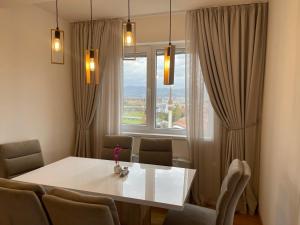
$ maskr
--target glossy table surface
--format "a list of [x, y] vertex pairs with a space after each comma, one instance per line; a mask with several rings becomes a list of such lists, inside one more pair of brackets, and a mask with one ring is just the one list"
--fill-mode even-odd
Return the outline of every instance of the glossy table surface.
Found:
[[109, 196], [118, 201], [163, 208], [181, 210], [187, 198], [196, 171], [192, 169], [179, 168], [136, 163], [119, 162], [121, 166], [128, 166], [130, 171], [127, 177], [121, 178], [113, 172], [115, 164], [115, 161], [74, 157], [69, 157], [17, 177], [14, 180], [39, 184], [48, 187], [53, 187], [66, 188], [90, 194], [102, 195]]

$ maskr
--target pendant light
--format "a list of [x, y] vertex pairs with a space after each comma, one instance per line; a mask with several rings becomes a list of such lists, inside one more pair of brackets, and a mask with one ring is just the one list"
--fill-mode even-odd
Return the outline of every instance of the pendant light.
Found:
[[92, 80], [94, 83], [94, 80], [96, 84], [99, 84], [99, 79], [100, 81], [99, 74], [99, 50], [93, 48], [93, 33], [94, 29], [93, 24], [93, 18], [92, 9], [93, 7], [92, 0], [90, 0], [91, 17], [90, 22], [90, 49], [89, 47], [86, 51], [85, 57], [86, 77], [86, 82], [87, 84], [91, 84]]
[[51, 29], [51, 63], [54, 64], [64, 64], [64, 31], [63, 31], [59, 29], [58, 20], [58, 0], [56, 0], [56, 29]]
[[136, 49], [136, 26], [135, 22], [131, 22], [130, 17], [130, 0], [128, 0], [128, 18], [127, 22], [123, 23], [123, 58], [126, 59], [131, 59], [135, 60], [136, 56], [135, 57]]
[[170, 9], [169, 28], [169, 44], [167, 48], [165, 48], [164, 57], [164, 85], [173, 85], [174, 83], [174, 75], [175, 57], [175, 49], [176, 49], [175, 45], [172, 45], [171, 42], [171, 24], [172, 26], [171, 19], [171, 0], [170, 1]]

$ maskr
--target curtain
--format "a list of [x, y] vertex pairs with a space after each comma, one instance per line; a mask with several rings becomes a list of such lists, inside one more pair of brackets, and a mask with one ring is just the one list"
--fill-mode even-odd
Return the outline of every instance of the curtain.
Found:
[[187, 81], [186, 85], [187, 107], [187, 132], [190, 154], [190, 158], [192, 161], [192, 167], [196, 169], [197, 171], [192, 188], [192, 201], [200, 205], [215, 205], [219, 191], [220, 183], [220, 126], [218, 119], [214, 114], [213, 109], [208, 96], [203, 77], [200, 64], [199, 55], [197, 48], [197, 36], [194, 35], [195, 31], [195, 26], [193, 26], [193, 21], [189, 15], [187, 15], [186, 48], [186, 71]]
[[252, 214], [255, 212], [257, 206], [259, 171], [259, 151], [260, 123], [262, 96], [264, 75], [268, 10], [268, 3], [258, 3], [254, 4], [221, 7], [213, 8], [205, 8], [189, 12], [188, 15], [190, 22], [190, 29], [195, 37], [193, 40], [198, 53], [204, 80], [212, 105], [222, 124], [221, 163], [221, 177], [223, 178], [232, 160], [238, 158], [248, 162], [252, 170], [252, 178], [242, 198], [240, 206], [240, 211]]
[[[93, 40], [94, 48], [99, 48], [100, 60], [100, 85], [91, 84], [87, 85], [85, 81], [85, 51], [89, 46], [91, 40], [90, 33], [90, 22], [83, 22], [73, 23], [71, 35], [72, 39], [71, 47], [72, 53], [72, 73], [74, 101], [76, 124], [75, 156], [86, 157], [95, 157], [99, 155], [99, 149], [96, 145], [100, 143], [97, 140], [98, 133], [105, 132], [108, 128], [118, 132], [119, 108], [119, 97], [118, 95], [122, 52], [121, 29], [122, 24], [121, 20], [102, 20], [100, 21], [94, 21], [94, 31]], [[105, 121], [106, 125], [99, 126], [94, 123]], [[112, 108], [114, 113], [109, 114]], [[102, 132], [98, 129], [104, 129]]]

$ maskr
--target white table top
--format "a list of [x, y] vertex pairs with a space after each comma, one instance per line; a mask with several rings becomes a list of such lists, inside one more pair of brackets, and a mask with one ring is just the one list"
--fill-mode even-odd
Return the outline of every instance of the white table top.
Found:
[[113, 173], [115, 162], [107, 160], [80, 158], [76, 157], [69, 157], [64, 159], [17, 177], [14, 180], [39, 184], [49, 187], [57, 187], [70, 189], [92, 194], [97, 194], [109, 196], [118, 201], [126, 202], [169, 209], [182, 210], [191, 186], [196, 171], [191, 169], [144, 164], [120, 162], [120, 166], [128, 166], [130, 171], [127, 177], [121, 178]]

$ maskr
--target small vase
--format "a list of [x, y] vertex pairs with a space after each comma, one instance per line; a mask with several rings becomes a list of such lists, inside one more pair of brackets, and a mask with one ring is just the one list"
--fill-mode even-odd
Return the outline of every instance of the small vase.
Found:
[[120, 174], [122, 170], [121, 166], [118, 164], [117, 163], [114, 167], [114, 173], [116, 174]]

